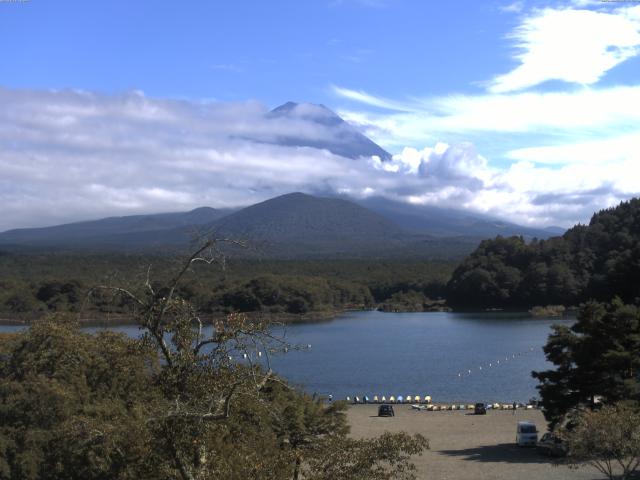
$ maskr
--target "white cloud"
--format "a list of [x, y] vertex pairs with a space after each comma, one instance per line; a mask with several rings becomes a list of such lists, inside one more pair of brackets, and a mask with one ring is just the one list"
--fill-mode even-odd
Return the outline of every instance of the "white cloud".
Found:
[[558, 164], [562, 165], [569, 164], [610, 164], [621, 161], [640, 162], [640, 132], [627, 135], [622, 135], [600, 140], [549, 146], [541, 146], [517, 149], [507, 152], [507, 157], [517, 160], [546, 164]]
[[[453, 150], [446, 155], [446, 168], [460, 173], [467, 172], [465, 181], [453, 181], [452, 175], [441, 175], [438, 188], [428, 181], [429, 187], [402, 197], [404, 201], [467, 209], [501, 216], [516, 222], [533, 225], [571, 225], [577, 221], [586, 221], [594, 211], [640, 194], [640, 186], [635, 179], [640, 178], [640, 111], [636, 107], [640, 102], [640, 86], [604, 88], [585, 88], [571, 92], [491, 94], [450, 96], [412, 101], [405, 112], [340, 111], [347, 118], [356, 119], [375, 140], [405, 144], [434, 144], [439, 139], [455, 136], [476, 140], [495, 149], [490, 162], [469, 152], [461, 157], [453, 157]], [[389, 163], [379, 167], [402, 174], [435, 171], [423, 166], [432, 155], [432, 149], [418, 150], [406, 147]], [[503, 167], [497, 168], [497, 159], [502, 159]]]
[[[374, 140], [391, 149], [411, 145], [433, 143], [440, 139], [461, 136], [471, 139], [486, 139], [488, 134], [516, 134], [522, 137], [530, 136], [559, 138], [562, 142], [571, 143], [587, 138], [601, 140], [624, 133], [640, 132], [640, 85], [633, 86], [600, 88], [584, 88], [569, 92], [533, 92], [502, 94], [456, 95], [409, 101], [403, 113], [395, 110], [385, 112], [350, 109], [341, 109], [340, 114], [346, 119], [361, 126]], [[369, 97], [376, 97], [366, 93], [364, 104], [370, 106]], [[517, 141], [532, 141], [531, 137]], [[352, 95], [342, 97], [352, 99]]]
[[586, 221], [594, 211], [610, 206], [640, 193], [636, 179], [640, 177], [640, 159], [632, 155], [584, 165], [576, 163], [554, 168], [524, 160], [516, 162], [506, 169], [498, 169], [490, 166], [488, 160], [477, 154], [473, 146], [467, 143], [451, 146], [439, 142], [435, 147], [418, 150], [407, 147], [389, 163], [373, 162], [374, 168], [393, 172], [396, 176], [404, 179], [404, 189], [399, 184], [385, 191], [386, 196], [411, 203], [464, 209], [496, 216], [526, 225], [537, 226], [553, 225], [570, 226], [579, 221]]
[[[296, 190], [322, 194], [337, 192], [359, 197], [381, 196], [417, 204], [428, 204], [486, 212], [518, 222], [541, 225], [552, 223], [568, 224], [587, 217], [595, 209], [634, 193], [633, 179], [640, 176], [631, 156], [618, 156], [608, 169], [595, 158], [587, 168], [579, 164], [550, 168], [527, 160], [536, 153], [516, 149], [510, 154], [519, 161], [505, 171], [495, 167], [469, 143], [426, 142], [433, 146], [421, 149], [406, 147], [389, 162], [354, 160], [334, 155], [325, 150], [274, 145], [279, 137], [295, 134], [318, 140], [332, 135], [329, 126], [309, 121], [308, 114], [317, 113], [312, 107], [303, 107], [296, 115], [280, 118], [267, 115], [265, 107], [254, 102], [231, 104], [157, 100], [138, 93], [113, 96], [71, 91], [0, 90], [0, 202], [3, 206], [0, 229], [55, 224], [69, 221], [146, 212], [179, 211], [206, 205], [216, 207], [243, 206]], [[566, 153], [546, 150], [548, 162]], [[584, 206], [574, 206], [576, 198], [588, 198]], [[634, 141], [631, 137], [617, 145], [620, 149]], [[570, 209], [558, 207], [569, 198], [572, 202]], [[613, 149], [616, 143], [600, 147]]]
[[489, 90], [494, 93], [501, 93], [522, 90], [552, 80], [588, 85], [598, 82], [603, 75], [617, 65], [638, 54], [640, 43], [640, 23], [638, 19], [640, 6], [618, 8], [612, 11], [598, 11], [583, 9], [560, 9], [548, 8], [537, 10], [529, 16], [510, 34], [509, 39], [515, 40], [518, 51], [515, 57], [519, 65], [508, 73], [496, 77], [490, 82]]
[[338, 95], [358, 102], [367, 104], [372, 106], [390, 110], [405, 111], [410, 111], [410, 109], [407, 105], [377, 96], [371, 95], [362, 91], [358, 91], [333, 85], [331, 88], [334, 93]]
[[300, 188], [320, 188], [334, 176], [345, 170], [343, 163], [354, 163], [321, 150], [273, 145], [281, 136], [289, 134], [313, 140], [333, 138], [336, 132], [329, 127], [300, 117], [270, 118], [264, 106], [253, 102], [236, 104], [200, 103], [151, 99], [138, 93], [110, 96], [71, 91], [36, 91], [0, 89], [0, 201], [3, 206], [0, 230], [13, 227], [49, 224], [110, 215], [155, 211], [176, 211], [203, 205], [218, 206], [245, 205]]

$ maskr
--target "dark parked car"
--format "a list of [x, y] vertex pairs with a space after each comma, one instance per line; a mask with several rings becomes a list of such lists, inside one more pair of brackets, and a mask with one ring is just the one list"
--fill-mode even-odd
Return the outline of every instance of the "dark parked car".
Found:
[[383, 404], [379, 406], [378, 411], [378, 415], [379, 417], [388, 416], [395, 416], [394, 410], [392, 405], [387, 404]]
[[481, 414], [485, 414], [487, 413], [486, 409], [486, 405], [483, 403], [476, 403], [474, 407], [474, 413], [477, 415]]
[[562, 440], [556, 435], [552, 433], [545, 433], [538, 442], [536, 446], [537, 446], [538, 451], [552, 457], [561, 457], [566, 456], [567, 452], [566, 450], [566, 446]]

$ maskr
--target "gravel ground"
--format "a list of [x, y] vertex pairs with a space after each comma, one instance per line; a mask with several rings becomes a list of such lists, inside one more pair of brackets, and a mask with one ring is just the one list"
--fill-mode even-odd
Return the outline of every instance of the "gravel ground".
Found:
[[395, 417], [377, 418], [377, 405], [358, 405], [349, 408], [348, 415], [352, 437], [359, 438], [376, 436], [386, 431], [395, 432], [421, 433], [430, 440], [430, 450], [415, 458], [419, 479], [442, 480], [460, 480], [541, 479], [549, 480], [562, 479], [579, 479], [590, 480], [603, 478], [597, 471], [586, 466], [574, 471], [563, 465], [554, 466], [553, 461], [540, 454], [533, 448], [518, 448], [515, 443], [517, 421], [534, 421], [541, 432], [546, 431], [546, 423], [541, 412], [536, 410], [498, 411], [488, 411], [487, 415], [475, 415], [466, 411], [452, 411], [432, 412], [412, 410], [409, 405], [394, 405]]

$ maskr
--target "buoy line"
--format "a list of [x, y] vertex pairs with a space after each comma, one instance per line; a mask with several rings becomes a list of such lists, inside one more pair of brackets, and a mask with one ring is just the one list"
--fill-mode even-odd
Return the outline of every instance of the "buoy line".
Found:
[[[505, 355], [504, 360], [500, 358], [494, 362], [488, 362], [477, 366], [478, 372], [483, 371], [484, 366], [486, 371], [486, 369], [496, 367], [500, 365], [503, 365], [509, 361], [525, 355], [527, 355], [535, 351], [535, 347], [530, 347], [528, 350], [515, 353], [513, 353], [510, 355]], [[476, 368], [472, 369], [466, 369], [457, 373], [457, 377], [462, 379], [473, 374], [473, 372]]]

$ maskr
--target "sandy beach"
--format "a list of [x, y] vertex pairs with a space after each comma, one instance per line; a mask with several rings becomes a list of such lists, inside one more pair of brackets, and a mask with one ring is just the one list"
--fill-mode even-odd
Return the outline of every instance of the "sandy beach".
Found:
[[588, 480], [604, 478], [590, 466], [574, 470], [562, 465], [554, 466], [553, 461], [540, 454], [533, 448], [520, 448], [515, 445], [516, 422], [526, 420], [535, 422], [542, 434], [547, 428], [542, 412], [535, 410], [500, 411], [489, 411], [487, 415], [475, 415], [466, 411], [450, 411], [432, 412], [411, 410], [410, 405], [394, 405], [395, 417], [377, 417], [377, 405], [357, 405], [349, 408], [348, 415], [352, 436], [359, 438], [376, 436], [386, 431], [395, 432], [421, 433], [430, 440], [430, 450], [415, 458], [419, 479], [442, 480], [559, 479], [581, 479]]

